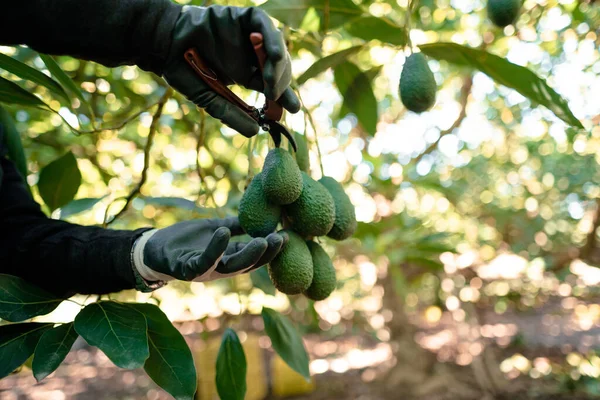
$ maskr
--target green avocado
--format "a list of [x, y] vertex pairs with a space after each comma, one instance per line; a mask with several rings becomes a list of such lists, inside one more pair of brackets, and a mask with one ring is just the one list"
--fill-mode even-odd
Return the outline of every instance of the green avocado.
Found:
[[488, 0], [487, 7], [488, 18], [497, 26], [502, 28], [514, 23], [518, 16], [522, 4], [521, 0]]
[[327, 234], [333, 226], [335, 219], [335, 206], [333, 198], [327, 189], [320, 183], [311, 178], [308, 174], [302, 171], [303, 189], [299, 198], [291, 204], [284, 207], [285, 214], [293, 230], [304, 237], [323, 236]]
[[322, 300], [328, 297], [336, 289], [336, 273], [332, 261], [328, 255], [320, 245], [312, 241], [308, 241], [307, 244], [312, 258], [313, 268], [313, 277], [310, 287], [304, 291], [305, 296], [316, 301]]
[[310, 286], [313, 279], [313, 266], [311, 254], [307, 245], [303, 238], [294, 232], [289, 230], [281, 230], [282, 234], [287, 234], [289, 239], [287, 243], [274, 259], [270, 263], [268, 267], [269, 275], [275, 287], [283, 293], [290, 295], [299, 294], [306, 290]]
[[280, 220], [281, 216], [281, 208], [267, 201], [263, 190], [261, 173], [258, 173], [252, 180], [241, 199], [239, 207], [239, 220], [241, 226], [247, 234], [253, 237], [264, 237], [275, 231]]
[[399, 88], [401, 101], [407, 109], [417, 113], [423, 112], [429, 109], [434, 105], [436, 98], [436, 92], [437, 88], [434, 76], [429, 67], [425, 56], [421, 53], [413, 53], [406, 59], [401, 74]]
[[300, 195], [302, 191], [302, 179], [299, 168], [291, 154], [282, 148], [274, 148], [268, 152], [263, 166], [262, 175], [262, 179], [263, 187], [266, 197], [271, 203], [279, 205], [289, 204], [295, 201]]
[[306, 136], [302, 135], [295, 131], [294, 137], [297, 145], [297, 150], [295, 154], [297, 164], [300, 170], [305, 172], [309, 172], [310, 168], [309, 156], [309, 152], [306, 140]]
[[335, 206], [335, 220], [332, 228], [326, 235], [336, 240], [343, 240], [353, 235], [356, 229], [357, 224], [354, 206], [345, 192], [341, 184], [334, 179], [335, 178], [324, 176], [319, 181], [329, 192], [333, 198]]

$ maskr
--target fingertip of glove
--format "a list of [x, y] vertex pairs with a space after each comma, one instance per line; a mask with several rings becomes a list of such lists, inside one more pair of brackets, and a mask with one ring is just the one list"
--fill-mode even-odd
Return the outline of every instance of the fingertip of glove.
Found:
[[226, 227], [218, 227], [220, 228], [216, 229], [213, 235], [214, 239], [220, 241], [228, 241], [231, 237], [231, 231]]

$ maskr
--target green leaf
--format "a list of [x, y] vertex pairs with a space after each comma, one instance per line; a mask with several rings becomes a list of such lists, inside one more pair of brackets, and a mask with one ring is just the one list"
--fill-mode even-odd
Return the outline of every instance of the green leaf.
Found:
[[57, 95], [62, 99], [69, 102], [69, 98], [63, 88], [55, 81], [43, 73], [31, 67], [4, 54], [0, 54], [0, 67], [9, 72], [21, 78], [45, 87], [53, 93]]
[[0, 361], [0, 379], [4, 378], [25, 362], [33, 353], [40, 338], [44, 332], [51, 328], [53, 324], [49, 323], [22, 323], [18, 324], [0, 325]]
[[143, 199], [146, 204], [151, 204], [159, 206], [179, 208], [184, 210], [195, 211], [200, 213], [204, 213], [208, 214], [207, 210], [201, 207], [199, 207], [192, 201], [184, 198], [174, 197], [144, 197]]
[[172, 324], [159, 307], [151, 304], [131, 303], [131, 307], [143, 314], [146, 319], [148, 328], [149, 357], [144, 364], [144, 369], [154, 382], [177, 399], [193, 399], [196, 391], [197, 383], [196, 371], [191, 351], [182, 335]]
[[41, 337], [35, 349], [32, 367], [34, 377], [39, 382], [56, 370], [63, 361], [71, 349], [78, 336], [74, 329], [72, 321], [46, 331]]
[[12, 82], [4, 78], [0, 77], [0, 103], [4, 103], [14, 105], [30, 106], [39, 108], [50, 109], [41, 99]]
[[61, 157], [53, 161], [42, 169], [39, 176], [38, 187], [40, 195], [46, 204], [52, 211], [67, 204], [74, 198], [81, 183], [81, 173], [78, 167], [76, 159], [72, 153], [69, 152]]
[[316, 76], [330, 68], [336, 67], [338, 65], [346, 61], [348, 57], [356, 53], [364, 47], [360, 45], [358, 46], [351, 47], [325, 57], [318, 60], [312, 65], [297, 79], [297, 83], [300, 85], [304, 83], [308, 80]]
[[[9, 157], [15, 164], [24, 179], [27, 177], [27, 166], [26, 159], [20, 134], [16, 128], [14, 121], [8, 112], [4, 108], [0, 107], [0, 125], [2, 125], [4, 130], [4, 138]], [[27, 185], [28, 189], [29, 185]]]
[[377, 101], [375, 97], [368, 77], [356, 65], [349, 62], [344, 62], [336, 67], [334, 71], [334, 77], [336, 85], [344, 98], [343, 107], [355, 114], [363, 129], [371, 135], [375, 135], [378, 118]]
[[255, 287], [261, 290], [265, 293], [269, 295], [276, 295], [276, 290], [269, 276], [267, 266], [263, 266], [251, 272], [250, 275], [251, 280], [254, 286]]
[[498, 83], [513, 89], [537, 104], [545, 106], [559, 118], [573, 126], [583, 129], [583, 125], [573, 114], [569, 108], [567, 102], [542, 79], [529, 69], [512, 63], [505, 59], [482, 50], [475, 49], [453, 43], [432, 43], [418, 46], [428, 56], [439, 60], [443, 60], [458, 65], [472, 67], [486, 74]]
[[307, 379], [310, 379], [309, 364], [309, 358], [300, 335], [288, 318], [269, 308], [263, 308], [262, 312], [262, 316], [267, 334], [271, 340], [273, 348], [277, 353], [291, 368], [299, 373]]
[[73, 81], [62, 69], [58, 64], [51, 56], [44, 54], [39, 54], [42, 60], [48, 69], [52, 76], [56, 78], [60, 82], [64, 89], [65, 89], [74, 95], [85, 104], [87, 104], [87, 101], [84, 97], [81, 91]]
[[84, 338], [88, 344], [98, 347], [118, 367], [126, 369], [133, 369], [143, 366], [149, 354], [146, 317], [128, 305], [109, 301], [103, 301], [87, 305], [76, 317], [74, 323], [76, 332]]
[[[323, 29], [325, 10], [325, 0], [270, 0], [259, 6], [272, 17], [293, 28], [299, 29], [309, 9], [314, 8], [321, 20], [321, 29]], [[351, 0], [329, 0], [329, 20], [328, 29], [333, 29], [351, 20], [359, 17], [365, 13]]]
[[244, 351], [237, 334], [229, 327], [223, 334], [222, 340], [216, 362], [216, 385], [219, 396], [223, 400], [243, 400], [247, 389], [246, 384], [247, 363]]
[[65, 219], [69, 217], [80, 213], [88, 210], [92, 208], [106, 196], [98, 198], [84, 198], [73, 200], [68, 203], [60, 208], [60, 219]]
[[405, 257], [405, 262], [409, 262], [420, 266], [426, 267], [434, 271], [438, 271], [443, 270], [444, 266], [440, 261], [437, 261], [422, 257], [414, 256], [409, 256]]
[[18, 277], [5, 274], [0, 274], [0, 318], [10, 322], [19, 322], [41, 315], [47, 314], [54, 310], [63, 300], [52, 294], [33, 285]]
[[407, 40], [405, 29], [388, 19], [371, 16], [366, 16], [354, 20], [344, 26], [345, 30], [352, 35], [367, 41], [376, 40], [393, 45], [404, 46]]

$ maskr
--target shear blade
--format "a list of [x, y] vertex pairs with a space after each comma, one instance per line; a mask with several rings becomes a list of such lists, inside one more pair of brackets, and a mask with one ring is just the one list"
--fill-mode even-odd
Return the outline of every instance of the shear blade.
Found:
[[280, 147], [281, 141], [281, 134], [287, 138], [295, 152], [297, 151], [297, 146], [294, 137], [290, 133], [283, 125], [276, 121], [269, 121], [269, 132], [274, 141], [276, 147]]

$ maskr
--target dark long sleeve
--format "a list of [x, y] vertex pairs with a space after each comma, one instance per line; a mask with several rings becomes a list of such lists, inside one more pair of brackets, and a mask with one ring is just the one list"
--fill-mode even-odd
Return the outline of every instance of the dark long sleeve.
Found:
[[137, 65], [142, 69], [160, 74], [171, 43], [171, 33], [182, 7], [169, 0], [20, 0], [16, 1], [4, 1], [0, 9], [0, 45], [26, 45], [40, 52], [55, 55], [69, 55], [77, 58], [94, 61], [110, 67], [121, 65]]
[[46, 217], [29, 193], [22, 177], [18, 172], [13, 162], [6, 158], [2, 143], [2, 126], [0, 125], [0, 194], [0, 273], [15, 275], [60, 296], [69, 296], [76, 293], [86, 294], [91, 293], [101, 294], [136, 288], [136, 283], [131, 263], [130, 254], [133, 243], [148, 228], [131, 231], [105, 229], [98, 227], [77, 225]]

